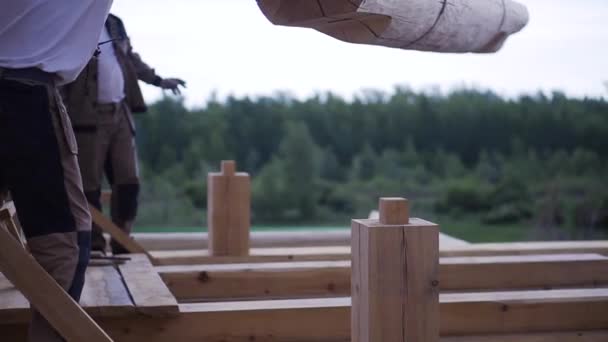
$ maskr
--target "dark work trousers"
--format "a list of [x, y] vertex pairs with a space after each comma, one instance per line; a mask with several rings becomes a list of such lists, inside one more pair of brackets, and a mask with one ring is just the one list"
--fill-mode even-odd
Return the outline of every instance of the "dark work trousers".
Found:
[[[77, 151], [75, 138], [65, 109], [55, 86], [17, 79], [3, 78], [0, 74], [0, 183], [10, 190], [31, 253], [44, 269], [78, 302], [84, 283], [85, 271], [89, 260], [91, 232], [91, 219], [82, 186], [82, 182], [77, 160]], [[30, 342], [64, 341], [35, 309], [28, 334]]]
[[[132, 114], [126, 102], [122, 101], [114, 104], [97, 104], [94, 115], [98, 124], [94, 126], [81, 126], [73, 123], [79, 150], [79, 163], [83, 178], [84, 190], [90, 205], [94, 206], [101, 210], [101, 186], [104, 172], [109, 183], [112, 187], [111, 208], [112, 221], [127, 234], [131, 233], [133, 225], [137, 212], [139, 188], [139, 171]], [[93, 231], [92, 246], [93, 250], [106, 251], [106, 244], [101, 229], [93, 225]], [[129, 253], [117, 241], [111, 241], [111, 249], [114, 254]]]

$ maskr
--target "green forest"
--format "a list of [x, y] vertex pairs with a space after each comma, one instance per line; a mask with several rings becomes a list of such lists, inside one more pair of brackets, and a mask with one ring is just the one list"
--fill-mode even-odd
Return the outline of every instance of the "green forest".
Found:
[[440, 223], [443, 231], [471, 241], [502, 241], [548, 239], [580, 239], [599, 238], [608, 235], [608, 102], [603, 99], [570, 98], [559, 92], [504, 98], [490, 91], [463, 89], [444, 94], [437, 92], [417, 92], [399, 86], [391, 92], [365, 91], [349, 101], [328, 92], [301, 100], [282, 93], [269, 96], [211, 99], [204, 107], [188, 109], [180, 99], [166, 97], [150, 106], [148, 113], [137, 115], [137, 134], [142, 180], [141, 203], [137, 225], [140, 231], [167, 230], [200, 230], [206, 223], [206, 173], [217, 171], [221, 160], [234, 159], [240, 171], [249, 172], [252, 177], [253, 224], [257, 227], [348, 227], [352, 218], [366, 218], [381, 196], [402, 196], [410, 199], [413, 215]]

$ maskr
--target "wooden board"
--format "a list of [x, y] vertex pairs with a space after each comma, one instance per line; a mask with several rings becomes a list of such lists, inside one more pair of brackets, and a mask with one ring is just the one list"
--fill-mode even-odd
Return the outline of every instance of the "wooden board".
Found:
[[[225, 300], [229, 298], [242, 299], [265, 299], [345, 296], [350, 295], [350, 261], [327, 261], [323, 262], [300, 262], [167, 266], [156, 267], [157, 271], [175, 296], [182, 301], [200, 300], [209, 301]], [[608, 257], [593, 254], [577, 254], [573, 255], [549, 255], [440, 258], [439, 284], [442, 291], [518, 289], [545, 289], [565, 287], [594, 287], [608, 285]]]
[[126, 286], [136, 307], [137, 312], [143, 314], [153, 316], [176, 316], [179, 312], [177, 302], [155, 270], [147, 256], [140, 254], [130, 255], [131, 260], [118, 266], [123, 279]]
[[[283, 341], [287, 342], [304, 341], [350, 341], [350, 298], [335, 298], [330, 299], [291, 300], [244, 302], [232, 302], [180, 305], [181, 315], [173, 320], [157, 320], [104, 321], [104, 327], [110, 331], [113, 337], [122, 342], [141, 341], [151, 342], [170, 341], [190, 342], [199, 341]], [[487, 294], [476, 299], [460, 298], [456, 295], [441, 295], [441, 332], [443, 337], [496, 334], [538, 333], [550, 331], [569, 331], [603, 329], [608, 329], [608, 289], [594, 290], [540, 291]]]
[[63, 337], [71, 341], [79, 341], [102, 342], [112, 341], [105, 333], [86, 313], [51, 277], [34, 259], [7, 231], [4, 222], [0, 225], [0, 266], [4, 274], [25, 296]]
[[[153, 251], [152, 254], [156, 260], [155, 265], [186, 265], [232, 263], [274, 262], [297, 261], [325, 261], [350, 260], [350, 246], [324, 246], [322, 247], [296, 247], [274, 248], [252, 248], [248, 257], [210, 257], [206, 250]], [[552, 254], [583, 254], [587, 253], [608, 254], [608, 241], [603, 241], [576, 241], [542, 242], [498, 243], [480, 244], [472, 244], [465, 246], [456, 246], [440, 247], [440, 257], [494, 256]]]
[[[81, 305], [89, 315], [97, 319], [104, 317], [125, 317], [135, 314], [134, 306], [118, 272], [114, 266], [103, 266], [101, 267], [89, 267], [86, 272], [86, 278], [80, 302]], [[22, 322], [27, 321], [31, 318], [30, 306], [28, 301], [21, 293], [4, 275], [0, 273], [0, 321], [5, 323], [14, 322]]]
[[103, 231], [107, 233], [116, 241], [128, 251], [131, 253], [141, 253], [146, 254], [153, 261], [153, 257], [133, 239], [126, 233], [114, 224], [111, 220], [107, 218], [98, 210], [94, 207], [90, 206], [89, 207], [92, 217], [93, 222], [103, 230]]
[[[350, 229], [337, 229], [325, 231], [316, 230], [257, 232], [250, 232], [250, 246], [253, 248], [264, 248], [307, 247], [350, 246]], [[203, 232], [198, 233], [134, 233], [130, 235], [144, 248], [149, 251], [199, 250], [208, 248], [208, 234]], [[466, 241], [444, 234], [440, 234], [440, 247], [457, 246], [465, 246], [470, 244]]]

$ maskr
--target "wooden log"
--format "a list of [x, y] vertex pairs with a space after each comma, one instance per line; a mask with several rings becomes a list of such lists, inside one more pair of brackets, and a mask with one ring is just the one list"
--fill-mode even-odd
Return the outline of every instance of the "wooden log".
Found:
[[437, 342], [439, 338], [439, 241], [439, 229], [437, 225], [418, 219], [410, 219], [407, 199], [401, 198], [380, 198], [380, 220], [373, 224], [363, 223], [353, 219], [352, 228], [352, 268], [351, 285], [352, 302], [351, 329], [353, 342], [365, 342], [386, 341], [403, 342], [418, 341]]
[[[326, 261], [320, 262], [229, 264], [186, 266], [163, 266], [155, 268], [178, 301], [212, 301], [238, 299], [275, 299], [344, 296], [350, 296], [351, 270], [349, 261]], [[570, 287], [599, 287], [608, 285], [608, 257], [591, 254], [580, 255], [554, 255], [441, 258], [439, 268], [439, 283], [441, 291], [475, 291], [517, 289], [550, 289]]]
[[378, 45], [406, 49], [440, 52], [493, 52], [499, 50], [508, 36], [521, 30], [528, 23], [528, 12], [524, 6], [512, 0], [461, 0], [443, 1], [407, 0], [397, 1], [381, 0], [259, 0], [258, 5], [266, 17], [274, 24], [312, 28], [338, 39], [353, 43]]
[[131, 260], [118, 266], [123, 278], [125, 284], [139, 313], [151, 316], [165, 316], [172, 317], [179, 313], [177, 302], [153, 267], [148, 258], [144, 254], [138, 255], [131, 255]]
[[[169, 341], [191, 342], [206, 341], [227, 341], [234, 342], [257, 341], [289, 342], [302, 341], [350, 341], [350, 298], [328, 299], [284, 300], [249, 302], [228, 302], [180, 305], [181, 316], [171, 319], [104, 320], [104, 326], [116, 340], [123, 342], [140, 341], [152, 342]], [[528, 334], [550, 332], [563, 332], [583, 330], [608, 329], [608, 289], [588, 290], [532, 291], [497, 293], [479, 293], [465, 296], [442, 294], [440, 308], [441, 317], [440, 328], [442, 337], [460, 336], [512, 334]], [[534, 342], [534, 336], [529, 339]]]
[[5, 275], [24, 295], [62, 336], [70, 341], [79, 341], [102, 342], [113, 341], [105, 333], [87, 314], [55, 281], [36, 261], [6, 230], [6, 225], [3, 220], [0, 226], [0, 267]]
[[208, 210], [207, 214], [208, 220], [210, 254], [214, 256], [245, 256], [249, 254], [250, 207], [250, 179], [248, 173], [235, 173], [236, 167], [234, 161], [223, 161], [221, 173], [209, 173], [208, 178]]
[[[152, 251], [152, 255], [157, 259], [157, 265], [185, 265], [231, 263], [276, 262], [289, 261], [320, 261], [351, 260], [350, 247], [342, 246], [324, 246], [321, 247], [258, 248], [252, 248], [250, 256], [242, 257], [211, 257], [207, 250]], [[494, 256], [523, 255], [554, 254], [579, 254], [594, 253], [608, 255], [608, 240], [600, 241], [570, 241], [546, 242], [487, 243], [473, 244], [465, 246], [450, 246], [440, 249], [440, 257]], [[371, 220], [358, 220], [365, 223]]]
[[[350, 298], [332, 298], [328, 299], [285, 300], [246, 302], [228, 302], [180, 305], [180, 315], [172, 318], [138, 316], [125, 319], [102, 318], [99, 323], [119, 342], [154, 342], [169, 341], [192, 342], [206, 341], [213, 342], [227, 341], [234, 342], [258, 341], [287, 342], [307, 341], [318, 342], [350, 341]], [[608, 288], [595, 290], [521, 291], [498, 293], [475, 293], [462, 296], [458, 294], [444, 294], [440, 296], [441, 329], [442, 342], [472, 341], [477, 342], [591, 342], [605, 341], [608, 328]], [[15, 329], [0, 322], [0, 329], [9, 341], [23, 341], [12, 336], [22, 336]]]

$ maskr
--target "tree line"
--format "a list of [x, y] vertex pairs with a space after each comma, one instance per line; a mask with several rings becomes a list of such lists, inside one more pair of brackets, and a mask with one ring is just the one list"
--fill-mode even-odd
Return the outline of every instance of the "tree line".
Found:
[[297, 99], [281, 93], [270, 96], [211, 99], [204, 108], [187, 109], [179, 99], [165, 98], [151, 105], [148, 113], [138, 116], [137, 140], [144, 178], [141, 222], [151, 224], [194, 224], [201, 220], [200, 211], [206, 207], [206, 172], [217, 170], [221, 159], [235, 159], [239, 169], [251, 173], [252, 179], [254, 222], [341, 222], [357, 215], [366, 215], [380, 195], [397, 195], [414, 198], [415, 210], [426, 215], [473, 215], [488, 224], [523, 222], [535, 227], [547, 226], [554, 230], [566, 226], [593, 233], [607, 226], [608, 190], [605, 184], [608, 173], [608, 104], [604, 99], [570, 98], [559, 92], [504, 98], [490, 91], [463, 89], [445, 94], [413, 91], [407, 88], [397, 88], [390, 92], [368, 91], [348, 100], [331, 93], [319, 94], [306, 99]]

